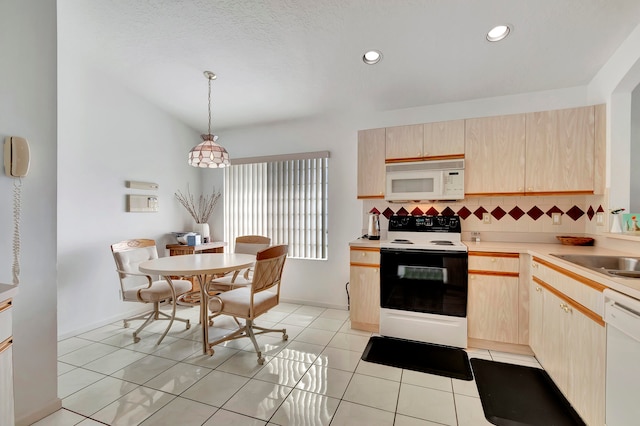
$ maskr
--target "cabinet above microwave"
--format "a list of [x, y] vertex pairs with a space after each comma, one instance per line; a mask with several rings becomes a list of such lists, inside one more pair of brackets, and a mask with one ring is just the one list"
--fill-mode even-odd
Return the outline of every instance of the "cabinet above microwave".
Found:
[[396, 163], [386, 164], [385, 189], [385, 199], [392, 202], [411, 201], [452, 200], [464, 200], [464, 159], [455, 160], [427, 161]]

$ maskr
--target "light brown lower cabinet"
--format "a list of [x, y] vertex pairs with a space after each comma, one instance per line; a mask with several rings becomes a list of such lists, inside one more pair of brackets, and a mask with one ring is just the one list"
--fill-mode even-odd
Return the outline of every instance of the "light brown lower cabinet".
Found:
[[350, 251], [350, 279], [349, 283], [350, 303], [350, 313], [351, 327], [355, 329], [374, 332], [379, 332], [380, 302], [380, 256], [379, 249], [375, 248], [356, 248], [352, 247]]
[[513, 344], [519, 344], [519, 312], [520, 308], [519, 281], [519, 255], [515, 253], [469, 252], [468, 297], [468, 338], [486, 341], [482, 343], [495, 342]]
[[589, 425], [603, 425], [605, 418], [605, 369], [606, 335], [604, 321], [595, 314], [535, 276], [531, 284], [530, 323], [530, 345], [540, 363], [584, 421]]
[[12, 303], [11, 298], [0, 302], [0, 425], [14, 425], [14, 420], [13, 364], [12, 359]]

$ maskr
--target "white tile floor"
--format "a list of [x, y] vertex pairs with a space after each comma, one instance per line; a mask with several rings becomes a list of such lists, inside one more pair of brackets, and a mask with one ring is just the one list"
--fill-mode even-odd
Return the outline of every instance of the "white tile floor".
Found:
[[[198, 308], [180, 308], [180, 316], [192, 318], [193, 327], [187, 331], [181, 323], [175, 324], [159, 347], [154, 344], [167, 322], [159, 322], [148, 327], [139, 343], [134, 344], [131, 337], [132, 329], [124, 329], [119, 322], [58, 342], [59, 397], [63, 399], [63, 409], [36, 423], [40, 426], [59, 425], [206, 425], [386, 425], [407, 426], [430, 425], [478, 425], [489, 424], [485, 419], [475, 383], [365, 362], [360, 358], [371, 334], [351, 329], [346, 311], [283, 303], [257, 320], [258, 325], [286, 327], [290, 340], [283, 342], [280, 334], [274, 333], [258, 337], [266, 356], [265, 366], [258, 365], [249, 338], [237, 340], [216, 347], [212, 358], [201, 354]], [[540, 367], [534, 357], [470, 349], [468, 356]], [[218, 335], [234, 327], [233, 320], [218, 318], [209, 335]]]

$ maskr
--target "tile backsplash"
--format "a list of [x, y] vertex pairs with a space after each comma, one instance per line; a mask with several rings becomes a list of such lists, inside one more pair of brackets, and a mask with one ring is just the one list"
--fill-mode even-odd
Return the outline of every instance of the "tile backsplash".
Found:
[[[383, 236], [388, 227], [388, 218], [395, 215], [460, 215], [463, 234], [467, 232], [479, 232], [491, 241], [491, 233], [549, 233], [554, 235], [593, 234], [607, 232], [608, 212], [604, 195], [582, 195], [580, 196], [551, 196], [529, 197], [522, 196], [504, 197], [474, 197], [459, 201], [428, 204], [402, 203], [390, 203], [384, 200], [363, 200], [363, 229], [366, 229], [367, 217], [370, 212], [380, 213], [380, 225]], [[596, 219], [596, 212], [605, 212], [604, 225], [597, 225]], [[553, 213], [560, 213], [560, 224], [554, 224], [552, 220]], [[489, 213], [490, 223], [483, 223], [483, 213]]]

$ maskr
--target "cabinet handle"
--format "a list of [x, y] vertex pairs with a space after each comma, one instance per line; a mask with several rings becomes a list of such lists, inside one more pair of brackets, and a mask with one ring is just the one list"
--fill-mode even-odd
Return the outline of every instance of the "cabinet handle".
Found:
[[535, 290], [537, 291], [535, 292], [541, 292], [542, 291], [541, 287], [537, 286]]
[[491, 258], [491, 262], [496, 262], [496, 259], [495, 258]]
[[366, 255], [366, 253], [362, 252], [361, 255], [363, 257], [367, 256]]
[[569, 305], [565, 304], [563, 308], [563, 309], [565, 312], [566, 313], [572, 313], [572, 309]]
[[533, 187], [529, 187], [528, 186], [527, 191], [531, 192], [535, 189]]
[[379, 271], [378, 267], [377, 269], [376, 267], [374, 270], [375, 273], [378, 273]]
[[532, 263], [532, 268], [536, 269], [538, 268], [538, 264], [536, 263]]

